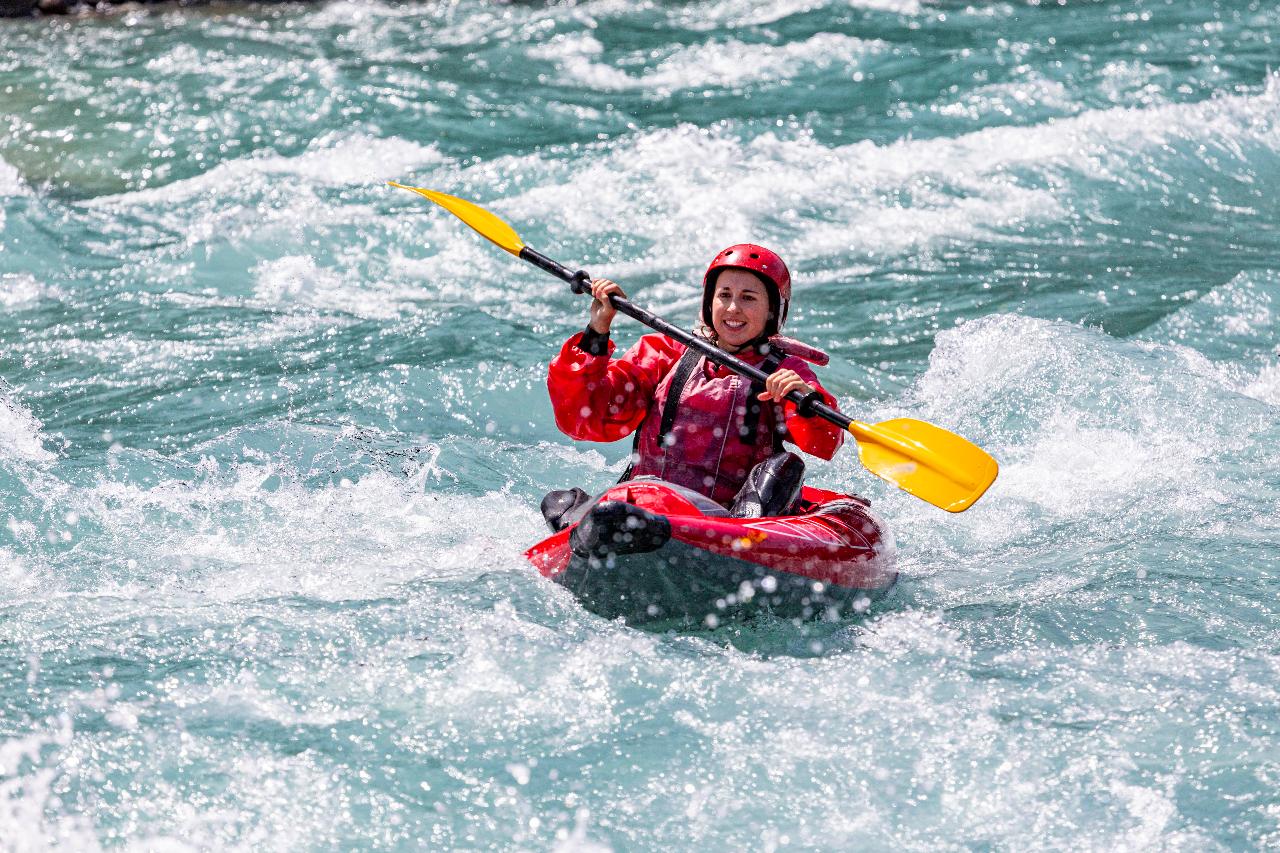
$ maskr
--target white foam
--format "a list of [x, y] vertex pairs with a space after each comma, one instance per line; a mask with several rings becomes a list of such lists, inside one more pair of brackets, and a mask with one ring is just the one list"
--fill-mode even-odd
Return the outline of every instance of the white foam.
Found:
[[1171, 340], [1195, 347], [1208, 343], [1219, 348], [1226, 347], [1237, 351], [1250, 348], [1267, 350], [1280, 334], [1280, 273], [1266, 271], [1240, 273], [1225, 284], [1213, 288], [1189, 305], [1183, 306], [1148, 330], [1144, 337], [1157, 341]]
[[[616, 18], [642, 19], [647, 15], [665, 19], [666, 25], [676, 29], [695, 31], [727, 31], [737, 28], [761, 27], [793, 16], [833, 6], [904, 15], [917, 15], [924, 9], [920, 0], [722, 0], [690, 6], [671, 6], [648, 0], [588, 0], [571, 5], [531, 6], [448, 6], [432, 20], [431, 45], [475, 46], [497, 41], [509, 44], [536, 40], [557, 26], [570, 23], [590, 29], [606, 27]], [[418, 20], [409, 21], [417, 34]], [[333, 4], [343, 9], [348, 4]]]
[[[1280, 407], [1280, 362], [1273, 362], [1261, 368], [1256, 377], [1244, 384], [1241, 389], [1242, 393], [1259, 400]], [[1277, 357], [1280, 358], [1280, 352], [1276, 352]]]
[[[1190, 425], [1191, 421], [1215, 410], [1227, 390], [1204, 377], [1187, 373], [1179, 353], [1172, 348], [1119, 340], [1074, 324], [1013, 315], [994, 315], [938, 333], [927, 371], [915, 388], [920, 401], [933, 413], [975, 424], [979, 419], [990, 429], [1004, 429], [1011, 438], [1033, 438], [1043, 433], [1044, 426], [1072, 412], [1087, 416], [1089, 428], [1132, 430], [1149, 427], [1172, 436]], [[1227, 430], [1239, 424], [1214, 417], [1209, 423], [1199, 423], [1202, 430], [1213, 424]], [[1073, 429], [1075, 424], [1062, 420], [1063, 429]]]
[[[127, 725], [123, 736], [114, 731], [133, 712], [127, 703], [116, 700], [117, 690], [97, 688], [64, 695], [70, 710], [46, 723], [38, 733], [0, 743], [0, 760], [16, 759], [0, 773], [0, 836], [5, 850], [23, 853], [51, 850], [101, 851], [101, 836], [125, 842], [121, 849], [143, 853], [193, 853], [197, 850], [262, 848], [302, 827], [353, 822], [327, 766], [310, 755], [280, 755], [276, 749], [258, 744], [243, 745], [232, 754], [211, 745], [210, 739], [170, 728], [137, 734]], [[152, 766], [181, 766], [187, 762], [223, 762], [217, 785], [192, 802], [190, 780], [176, 780], [165, 773], [135, 774], [137, 742], [143, 741]], [[177, 700], [162, 710], [170, 723], [186, 711], [181, 684], [170, 684], [158, 691]], [[101, 718], [109, 726], [92, 732], [76, 732], [70, 722], [77, 711]], [[102, 784], [115, 775], [111, 798], [101, 796]], [[65, 796], [69, 787], [85, 792], [73, 798]], [[307, 790], [307, 797], [290, 797], [290, 792]], [[121, 819], [128, 820], [126, 833], [121, 833]], [[233, 801], [222, 800], [229, 788]]]
[[[0, 582], [3, 586], [3, 600], [8, 601], [31, 594], [48, 581], [46, 572], [35, 568], [24, 558], [7, 547], [0, 546]], [[9, 525], [10, 531], [18, 535], [24, 535], [29, 532], [10, 516]]]
[[1146, 62], [1131, 60], [1114, 60], [1107, 63], [1101, 68], [1097, 85], [1098, 89], [1111, 103], [1135, 106], [1154, 103], [1159, 98], [1161, 92], [1174, 88], [1173, 76], [1168, 68]]
[[314, 306], [332, 304], [334, 294], [342, 289], [341, 277], [329, 270], [320, 270], [312, 256], [287, 256], [271, 261], [263, 261], [254, 270], [255, 282], [254, 293], [256, 298], [267, 303], [304, 303]]
[[[0, 197], [25, 195], [29, 192], [17, 169], [4, 160], [0, 158]], [[0, 218], [0, 225], [4, 224], [3, 219]], [[1, 218], [4, 212], [0, 211]]]
[[[323, 31], [333, 27], [341, 27], [345, 31], [355, 26], [406, 20], [412, 25], [419, 25], [423, 16], [421, 11], [415, 7], [375, 0], [336, 0], [314, 10], [314, 13], [307, 16], [307, 24], [312, 28]], [[433, 18], [436, 13], [432, 12], [427, 15]]]
[[[251, 720], [264, 720], [287, 726], [314, 726], [329, 727], [360, 718], [360, 712], [343, 709], [322, 694], [308, 697], [308, 701], [286, 700], [277, 691], [263, 685], [253, 672], [244, 671], [221, 683], [202, 685], [192, 685], [183, 691], [183, 704], [192, 710], [197, 717], [224, 718], [230, 716]], [[241, 643], [246, 652], [252, 653], [253, 647], [263, 641], [252, 628], [243, 632]]]
[[[994, 315], [938, 333], [928, 369], [903, 400], [869, 414], [869, 421], [898, 416], [918, 417], [958, 433], [991, 453], [1001, 465], [999, 477], [978, 505], [961, 515], [942, 518], [934, 509], [887, 486], [876, 485], [870, 492], [906, 544], [908, 574], [950, 573], [931, 587], [944, 601], [963, 600], [1006, 564], [1025, 564], [1024, 552], [1064, 549], [1092, 553], [1102, 543], [1135, 539], [1251, 505], [1257, 494], [1236, 472], [1267, 451], [1266, 435], [1274, 431], [1274, 416], [1244, 396], [1215, 369], [1189, 369], [1185, 348], [1119, 340], [1077, 325], [1012, 315]], [[1020, 595], [1056, 595], [1084, 581], [1071, 571], [1040, 589], [1023, 580], [1014, 587]], [[850, 482], [862, 486], [867, 478], [848, 460]], [[981, 596], [1004, 601], [1009, 589], [982, 589]]]
[[954, 664], [961, 664], [972, 658], [973, 653], [956, 629], [945, 624], [941, 614], [912, 610], [884, 614], [870, 622], [856, 635], [859, 646], [877, 651], [889, 660], [900, 660], [909, 656], [925, 656], [950, 660]]
[[589, 832], [590, 809], [580, 808], [574, 812], [574, 823], [572, 829], [566, 830], [564, 836], [558, 839], [555, 845], [552, 849], [552, 853], [610, 853], [615, 849], [590, 837]]
[[37, 306], [44, 301], [61, 297], [60, 288], [40, 281], [32, 275], [24, 273], [5, 273], [0, 276], [0, 307], [9, 310], [22, 310]]
[[[630, 143], [601, 149], [597, 158], [577, 161], [571, 171], [549, 163], [541, 169], [555, 175], [542, 186], [505, 201], [514, 217], [546, 219], [550, 210], [571, 233], [598, 233], [602, 221], [661, 244], [662, 251], [612, 265], [619, 276], [637, 268], [651, 272], [699, 265], [725, 242], [750, 238], [782, 242], [797, 268], [807, 256], [858, 251], [889, 255], [945, 237], [968, 237], [1000, 227], [1061, 216], [1064, 210], [1050, 189], [1024, 186], [1010, 175], [1008, 168], [1023, 159], [1036, 161], [1038, 154], [1026, 148], [971, 139], [907, 141], [881, 146], [867, 142], [829, 149], [802, 131], [789, 139], [768, 131], [745, 141], [729, 128], [704, 129], [685, 125], [641, 134]], [[892, 193], [910, 186], [913, 204], [905, 208]]]
[[[385, 212], [359, 200], [395, 192], [384, 185], [386, 180], [410, 175], [423, 166], [444, 161], [436, 149], [400, 139], [377, 139], [367, 136], [330, 134], [316, 139], [307, 151], [296, 156], [261, 155], [225, 162], [198, 176], [162, 186], [84, 201], [88, 208], [104, 210], [118, 220], [121, 214], [146, 222], [154, 221], [158, 227], [181, 238], [158, 248], [152, 257], [181, 259], [195, 247], [212, 243], [251, 248], [261, 257], [263, 244], [298, 246], [317, 239], [317, 235], [385, 220]], [[366, 308], [382, 318], [398, 311], [397, 298], [370, 298], [353, 293], [341, 300], [353, 305], [367, 299]], [[356, 199], [333, 200], [336, 188], [361, 187]], [[353, 250], [338, 256], [358, 266], [365, 252]]]
[[1168, 506], [1195, 506], [1203, 496], [1202, 470], [1209, 450], [1193, 437], [1180, 434], [1177, 430], [1154, 432], [1108, 427], [1091, 427], [1081, 424], [1087, 417], [1078, 411], [1061, 411], [1042, 424], [1037, 438], [1017, 453], [1003, 469], [1000, 476], [999, 499], [1034, 504], [1059, 520], [1125, 517], [1131, 514], [1131, 501], [1142, 495], [1167, 494]]
[[551, 231], [549, 241], [600, 240], [602, 226], [662, 247], [660, 252], [643, 249], [610, 262], [610, 273], [620, 277], [637, 271], [683, 280], [726, 242], [749, 239], [781, 245], [794, 270], [811, 269], [832, 255], [843, 268], [851, 251], [877, 257], [924, 249], [949, 240], [999, 239], [1029, 224], [1067, 220], [1078, 203], [1072, 184], [1078, 180], [1122, 183], [1151, 180], [1146, 166], [1153, 158], [1196, 157], [1191, 144], [1280, 149], [1280, 124], [1268, 118], [1280, 110], [1280, 86], [1273, 75], [1263, 93], [1213, 98], [1199, 103], [1096, 110], [1034, 126], [989, 128], [953, 138], [903, 139], [883, 145], [864, 141], [830, 148], [800, 128], [753, 133], [731, 122], [704, 128], [689, 125], [646, 131], [564, 155], [558, 152], [507, 157], [466, 169], [457, 179], [459, 186], [493, 182], [508, 174], [538, 175], [537, 186], [503, 201], [503, 216], [514, 222], [538, 222]]
[[1144, 333], [1143, 338], [1154, 342], [1173, 341], [1189, 369], [1201, 375], [1214, 377], [1224, 385], [1253, 398], [1272, 404], [1280, 403], [1280, 390], [1277, 386], [1280, 331], [1280, 274], [1273, 271], [1252, 271], [1239, 274], [1226, 284], [1213, 288], [1196, 300], [1164, 318]]
[[[837, 5], [827, 0], [717, 0], [716, 2], [679, 7], [668, 13], [671, 21], [686, 29], [695, 30], [728, 29], [769, 24], [796, 15]], [[850, 0], [837, 4], [858, 9], [910, 16], [918, 15], [923, 10], [920, 0]]]
[[1168, 837], [1167, 829], [1177, 816], [1177, 807], [1170, 794], [1149, 788], [1112, 779], [1108, 787], [1112, 796], [1125, 806], [1138, 823], [1117, 839], [1117, 848], [1138, 851], [1163, 847]]
[[620, 69], [594, 61], [603, 53], [603, 45], [590, 31], [558, 34], [545, 43], [534, 45], [527, 52], [530, 57], [554, 62], [558, 69], [559, 75], [594, 88], [610, 91], [618, 91], [637, 87], [636, 81]]
[[258, 264], [253, 270], [255, 302], [278, 310], [294, 308], [346, 313], [357, 317], [383, 320], [393, 318], [412, 308], [412, 299], [421, 297], [421, 291], [415, 287], [363, 283], [330, 269], [319, 267], [311, 255], [291, 255]]
[[[314, 596], [325, 600], [367, 596], [381, 585], [397, 585], [431, 570], [439, 577], [480, 570], [494, 562], [523, 565], [518, 543], [534, 541], [539, 522], [536, 511], [498, 493], [481, 498], [416, 491], [404, 480], [377, 473], [329, 487], [304, 487], [287, 466], [274, 462], [222, 465], [206, 456], [196, 483], [170, 480], [148, 487], [113, 481], [102, 482], [86, 498], [86, 509], [120, 550], [160, 572], [199, 565], [221, 566], [202, 596], [221, 601], [283, 593]], [[421, 561], [424, 553], [433, 555], [428, 567]], [[334, 553], [333, 542], [344, 542], [340, 553]]]
[[59, 775], [57, 770], [41, 761], [42, 755], [64, 749], [72, 742], [71, 720], [66, 716], [54, 719], [44, 730], [11, 738], [0, 743], [0, 836], [6, 850], [22, 853], [56, 849], [101, 850], [91, 822], [79, 814], [67, 814], [55, 790]]
[[885, 48], [884, 43], [833, 33], [820, 33], [805, 40], [778, 45], [745, 43], [737, 40], [713, 41], [677, 49], [651, 69], [636, 75], [628, 74], [623, 68], [642, 63], [648, 52], [638, 52], [621, 58], [616, 66], [597, 61], [603, 50], [601, 43], [590, 33], [562, 34], [528, 52], [532, 56], [555, 61], [563, 76], [594, 88], [608, 91], [641, 90], [660, 98], [682, 89], [705, 87], [735, 88], [754, 83], [785, 81], [811, 68], [843, 66], [851, 70], [857, 68], [860, 58]]
[[[27, 195], [29, 192], [17, 169], [2, 159], [0, 159], [0, 198]], [[5, 228], [6, 218], [6, 212], [4, 207], [0, 205], [0, 229]]]
[[[304, 153], [295, 156], [257, 155], [221, 163], [203, 174], [166, 185], [88, 200], [84, 204], [90, 207], [176, 205], [215, 193], [223, 195], [243, 196], [246, 186], [256, 191], [268, 191], [272, 201], [317, 188], [375, 184], [380, 186], [391, 176], [403, 175], [415, 168], [441, 163], [445, 159], [434, 145], [423, 145], [399, 138], [376, 138], [361, 134], [342, 134], [330, 133], [316, 139]], [[302, 201], [314, 208], [316, 199], [308, 194]]]
[[967, 91], [961, 100], [951, 103], [930, 106], [930, 110], [941, 115], [965, 118], [974, 121], [989, 120], [994, 116], [1015, 117], [1031, 110], [1048, 111], [1058, 114], [1069, 114], [1075, 112], [1078, 103], [1065, 84], [1034, 72], [1029, 72], [1016, 81], [977, 87]]
[[47, 462], [56, 458], [53, 453], [45, 449], [41, 432], [42, 424], [29, 411], [14, 400], [6, 388], [0, 383], [0, 458], [16, 459], [36, 463]]

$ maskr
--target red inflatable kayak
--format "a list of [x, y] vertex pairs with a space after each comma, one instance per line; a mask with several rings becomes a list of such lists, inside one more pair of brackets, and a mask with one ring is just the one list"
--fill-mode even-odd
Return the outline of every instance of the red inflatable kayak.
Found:
[[802, 493], [803, 513], [789, 517], [733, 518], [724, 507], [695, 492], [657, 479], [643, 478], [616, 485], [586, 505], [576, 522], [526, 551], [526, 555], [541, 574], [570, 589], [586, 608], [606, 618], [622, 618], [629, 624], [654, 623], [714, 626], [720, 622], [767, 610], [783, 618], [838, 618], [841, 614], [862, 611], [896, 582], [893, 543], [880, 519], [858, 498], [805, 486]]

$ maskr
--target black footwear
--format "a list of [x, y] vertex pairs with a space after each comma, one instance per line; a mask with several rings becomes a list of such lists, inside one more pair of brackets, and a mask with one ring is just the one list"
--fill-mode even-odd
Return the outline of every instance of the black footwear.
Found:
[[790, 452], [783, 452], [770, 457], [753, 468], [730, 508], [733, 517], [750, 518], [777, 516], [792, 514], [796, 509], [803, 484], [805, 465], [799, 456]]
[[559, 532], [577, 521], [590, 501], [591, 496], [577, 486], [570, 489], [553, 491], [544, 496], [541, 503], [541, 512], [553, 532]]

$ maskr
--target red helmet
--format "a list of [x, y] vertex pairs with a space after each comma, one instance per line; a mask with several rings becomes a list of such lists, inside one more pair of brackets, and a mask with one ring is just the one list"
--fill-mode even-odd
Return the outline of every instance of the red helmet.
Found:
[[766, 285], [774, 318], [766, 330], [767, 335], [776, 334], [785, 321], [791, 296], [791, 279], [786, 265], [776, 253], [759, 245], [744, 243], [731, 246], [720, 252], [713, 260], [704, 275], [704, 291], [702, 311], [702, 320], [709, 328], [712, 324], [711, 311], [713, 285], [720, 272], [732, 268], [750, 271], [762, 279]]

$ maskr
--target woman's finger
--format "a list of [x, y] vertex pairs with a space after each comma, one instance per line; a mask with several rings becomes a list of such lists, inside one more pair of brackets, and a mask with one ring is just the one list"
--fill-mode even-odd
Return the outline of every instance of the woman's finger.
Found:
[[782, 392], [778, 375], [774, 374], [767, 378], [765, 385], [765, 391], [757, 396], [762, 400], [766, 400], [780, 399], [779, 395], [785, 396], [785, 392]]
[[593, 297], [603, 302], [607, 301], [609, 295], [614, 294], [625, 297], [624, 293], [618, 284], [608, 279], [597, 279], [592, 282], [592, 291]]
[[762, 400], [783, 400], [793, 391], [798, 390], [807, 394], [813, 390], [800, 376], [793, 371], [786, 370], [773, 374], [766, 381], [765, 386], [766, 390], [757, 397]]
[[775, 397], [784, 396], [791, 386], [800, 381], [799, 376], [794, 371], [784, 370], [776, 373], [770, 376], [766, 383], [766, 387], [772, 392]]

